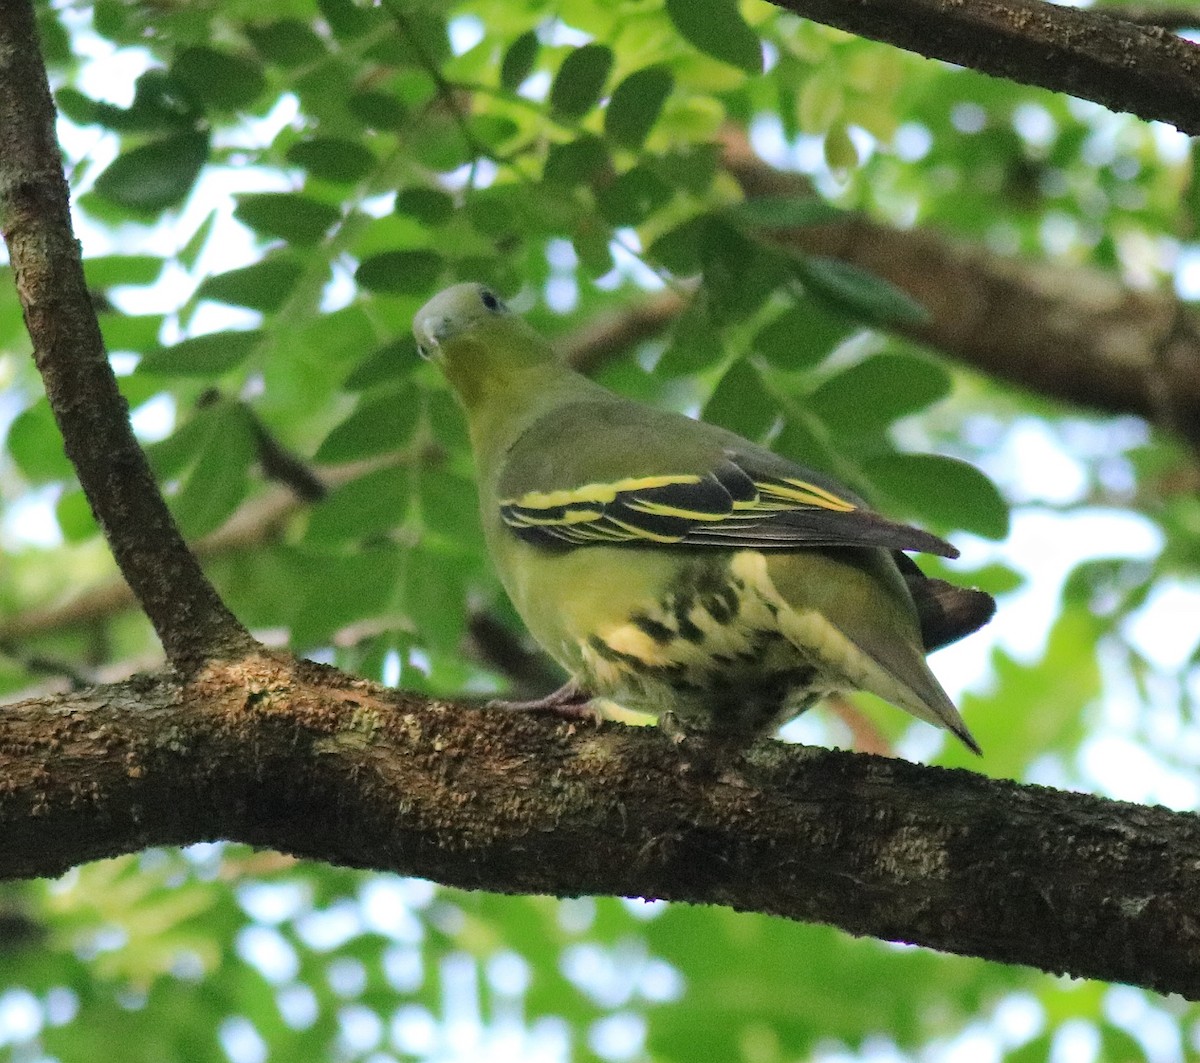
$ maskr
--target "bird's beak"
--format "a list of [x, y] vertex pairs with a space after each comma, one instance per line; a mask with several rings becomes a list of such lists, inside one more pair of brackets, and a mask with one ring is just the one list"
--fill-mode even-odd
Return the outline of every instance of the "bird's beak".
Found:
[[424, 359], [433, 359], [439, 351], [442, 337], [445, 330], [445, 318], [428, 318], [421, 321], [415, 330], [417, 339], [418, 352]]

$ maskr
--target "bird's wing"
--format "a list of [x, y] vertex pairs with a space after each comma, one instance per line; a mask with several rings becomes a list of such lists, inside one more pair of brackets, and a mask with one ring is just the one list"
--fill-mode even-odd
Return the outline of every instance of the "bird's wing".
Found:
[[[525, 462], [523, 475], [506, 477], [499, 494], [500, 517], [521, 540], [547, 547], [567, 548], [594, 545], [696, 547], [782, 551], [816, 547], [873, 547], [957, 556], [956, 548], [932, 534], [888, 520], [869, 510], [854, 495], [831, 480], [720, 430], [683, 418], [665, 420], [673, 444], [663, 448], [655, 440], [638, 447], [644, 416], [623, 405], [603, 412], [603, 425], [611, 431], [629, 430], [619, 443], [625, 461], [589, 461], [588, 455], [599, 442], [593, 434], [572, 432], [573, 443], [554, 437], [562, 433], [562, 422], [523, 441], [539, 448], [537, 459]], [[639, 470], [637, 475], [611, 476], [616, 467]], [[547, 448], [558, 456], [547, 460]]]

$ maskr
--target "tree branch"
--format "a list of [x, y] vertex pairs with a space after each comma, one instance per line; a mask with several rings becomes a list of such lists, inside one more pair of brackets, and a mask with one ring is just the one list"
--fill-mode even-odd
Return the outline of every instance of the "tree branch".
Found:
[[433, 702], [286, 657], [262, 654], [208, 668], [188, 681], [148, 676], [78, 694], [8, 706], [0, 718], [0, 877], [51, 876], [79, 862], [156, 845], [224, 838], [338, 864], [387, 870], [495, 892], [628, 895], [727, 905], [985, 958], [1200, 997], [1200, 817], [864, 755], [768, 743], [715, 774], [686, 768], [672, 742], [656, 728], [575, 727], [521, 714]]
[[[777, 231], [779, 241], [806, 253], [826, 255], [860, 266], [904, 290], [930, 314], [927, 322], [914, 326], [897, 326], [893, 329], [983, 372], [1045, 396], [1107, 412], [1134, 414], [1200, 448], [1200, 316], [1170, 293], [1135, 291], [1099, 270], [1003, 257], [978, 246], [960, 244], [929, 229], [898, 230], [856, 214], [837, 224]], [[804, 177], [770, 168], [752, 150], [744, 135], [730, 128], [722, 137], [723, 163], [749, 198], [764, 196], [810, 197], [813, 191]]]
[[109, 365], [83, 274], [79, 250], [71, 229], [68, 194], [54, 131], [54, 110], [41, 57], [30, 0], [6, 0], [0, 20], [0, 219], [36, 361], [69, 457], [121, 571], [154, 626], [170, 662], [186, 671], [213, 655], [237, 656], [248, 652], [254, 641], [221, 602], [185, 545], [155, 485], [151, 471], [129, 425], [128, 408]]
[[1200, 134], [1200, 48], [1160, 28], [1130, 23], [1108, 12], [1065, 7], [1036, 0], [770, 0], [777, 5], [800, 16], [921, 54], [1001, 77], [1098, 102], [1116, 111], [1127, 111], [1147, 120], [1168, 122], [1187, 134]]

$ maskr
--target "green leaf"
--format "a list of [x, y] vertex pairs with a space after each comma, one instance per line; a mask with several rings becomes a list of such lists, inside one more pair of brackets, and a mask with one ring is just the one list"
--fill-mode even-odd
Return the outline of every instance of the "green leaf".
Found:
[[868, 323], [879, 325], [920, 325], [927, 321], [929, 316], [926, 309], [893, 284], [859, 267], [840, 260], [818, 256], [804, 256], [794, 260], [795, 271], [810, 293], [827, 301], [834, 308], [843, 310]]
[[865, 462], [864, 470], [870, 480], [890, 496], [903, 502], [931, 523], [946, 527], [956, 527], [995, 540], [1005, 538], [1009, 527], [1009, 508], [992, 481], [972, 465], [954, 458], [931, 454], [889, 453]]
[[360, 142], [335, 137], [315, 137], [294, 143], [286, 153], [288, 161], [301, 167], [316, 177], [333, 182], [350, 184], [359, 181], [374, 169], [376, 162], [374, 154]]
[[844, 315], [831, 311], [818, 301], [806, 297], [797, 300], [758, 332], [753, 341], [752, 348], [768, 360], [771, 364], [783, 369], [799, 369], [818, 364], [858, 327]]
[[707, 311], [704, 299], [697, 295], [675, 322], [670, 341], [656, 367], [656, 372], [668, 376], [680, 376], [691, 375], [718, 363], [726, 354], [721, 335]]
[[816, 225], [845, 222], [851, 214], [814, 196], [789, 196], [771, 197], [767, 196], [744, 200], [727, 208], [724, 214], [733, 222], [755, 228], [799, 228]]
[[176, 256], [179, 263], [189, 269], [194, 267], [199, 256], [205, 247], [218, 219], [218, 212], [214, 208], [197, 227], [195, 231], [179, 251]]
[[760, 75], [763, 70], [762, 42], [756, 33], [743, 19], [734, 0], [666, 0], [667, 13], [681, 35], [697, 49], [714, 58], [743, 70], [752, 75]]
[[413, 250], [409, 251], [391, 251], [371, 256], [361, 263], [356, 272], [356, 281], [367, 290], [397, 294], [421, 294], [431, 291], [441, 274], [444, 262], [437, 252], [430, 250]]
[[644, 167], [636, 166], [603, 187], [597, 195], [597, 204], [603, 217], [614, 226], [636, 227], [646, 221], [653, 213], [672, 199], [674, 191], [650, 170]]
[[542, 175], [545, 181], [566, 186], [572, 186], [589, 182], [609, 165], [608, 152], [602, 140], [589, 133], [585, 133], [573, 141], [552, 145], [547, 153]]
[[639, 150], [659, 117], [674, 84], [673, 76], [665, 66], [655, 65], [636, 71], [623, 80], [614, 91], [605, 111], [605, 133], [608, 138], [624, 147]]
[[197, 98], [211, 107], [221, 110], [236, 110], [252, 104], [265, 88], [266, 80], [261, 67], [255, 60], [204, 46], [192, 46], [179, 53], [171, 67], [171, 74]]
[[382, 131], [396, 131], [402, 129], [408, 117], [408, 111], [404, 104], [394, 95], [383, 91], [366, 90], [352, 94], [347, 101], [347, 109], [365, 125], [370, 128]]
[[404, 522], [412, 488], [412, 473], [408, 468], [391, 466], [369, 472], [336, 488], [314, 509], [305, 534], [305, 543], [332, 545], [366, 540], [397, 527]]
[[136, 211], [157, 212], [178, 203], [188, 194], [208, 156], [208, 135], [200, 133], [187, 133], [162, 138], [142, 145], [118, 156], [96, 180], [95, 189], [97, 194], [113, 203]]
[[454, 200], [449, 194], [441, 190], [425, 186], [416, 186], [400, 191], [397, 195], [395, 203], [396, 213], [416, 218], [427, 226], [438, 226], [450, 221], [454, 214]]
[[159, 257], [151, 255], [121, 255], [117, 254], [85, 259], [83, 263], [86, 282], [92, 290], [103, 290], [124, 285], [139, 286], [152, 284], [158, 279], [165, 262]]
[[755, 441], [761, 441], [777, 420], [778, 410], [774, 400], [764, 387], [758, 372], [744, 359], [737, 359], [724, 375], [703, 409], [703, 420], [719, 425]]
[[218, 416], [219, 408], [214, 404], [195, 411], [193, 415], [178, 424], [169, 436], [144, 448], [157, 480], [161, 483], [178, 478], [193, 462], [213, 432], [213, 421]]
[[419, 363], [414, 340], [410, 335], [379, 347], [363, 358], [342, 383], [342, 389], [351, 392], [362, 391], [380, 384], [396, 380], [411, 373]]
[[698, 251], [704, 277], [704, 285], [711, 298], [710, 308], [717, 321], [743, 320], [758, 309], [786, 277], [785, 264], [779, 255], [749, 239], [736, 229], [719, 219], [710, 218], [699, 231]]
[[603, 44], [589, 43], [568, 53], [551, 86], [549, 97], [551, 109], [559, 117], [570, 120], [580, 119], [598, 104], [613, 63], [613, 52]]
[[709, 220], [707, 215], [701, 215], [689, 219], [669, 230], [653, 241], [648, 250], [650, 258], [660, 263], [673, 274], [683, 277], [693, 274], [700, 269], [700, 243]]
[[9, 427], [6, 446], [22, 475], [32, 483], [42, 483], [68, 479], [74, 475], [74, 470], [65, 453], [63, 442], [47, 400], [43, 397], [19, 414]]
[[85, 495], [80, 489], [63, 492], [55, 508], [57, 522], [65, 541], [69, 543], [79, 543], [91, 538], [100, 532]]
[[255, 454], [255, 441], [248, 413], [240, 403], [226, 403], [215, 410], [197, 460], [179, 492], [172, 500], [171, 508], [182, 531], [189, 538], [198, 538], [218, 528], [233, 513], [249, 490], [248, 471]]
[[327, 49], [321, 39], [306, 23], [294, 18], [286, 18], [270, 22], [244, 24], [243, 29], [255, 48], [264, 59], [286, 67], [291, 67], [315, 62], [327, 54]]
[[361, 402], [348, 418], [336, 426], [326, 437], [317, 450], [316, 460], [325, 463], [349, 461], [399, 450], [408, 444], [419, 418], [422, 406], [421, 393], [413, 384], [406, 385], [386, 395]]
[[207, 377], [217, 376], [242, 362], [266, 335], [257, 330], [212, 333], [184, 340], [172, 346], [147, 353], [139, 364], [137, 371], [164, 375]]
[[208, 277], [199, 286], [196, 294], [197, 298], [247, 307], [265, 312], [275, 312], [283, 306], [303, 273], [303, 267], [299, 261], [291, 258], [276, 257], [266, 259], [253, 265]]
[[887, 353], [875, 355], [849, 367], [826, 380], [812, 393], [806, 404], [835, 434], [854, 437], [880, 432], [894, 421], [932, 405], [949, 394], [952, 384], [950, 374], [939, 362], [909, 354]]
[[540, 46], [536, 32], [531, 30], [518, 36], [507, 49], [502, 62], [500, 76], [501, 85], [511, 91], [516, 91], [532, 72]]
[[299, 246], [310, 246], [318, 243], [342, 215], [338, 208], [299, 193], [264, 193], [244, 195], [238, 198], [235, 216], [254, 231], [264, 236], [281, 238]]

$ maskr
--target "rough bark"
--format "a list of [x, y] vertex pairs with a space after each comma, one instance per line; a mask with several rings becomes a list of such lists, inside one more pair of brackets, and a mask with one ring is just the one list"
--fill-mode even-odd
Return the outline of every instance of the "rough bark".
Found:
[[1158, 27], [1127, 22], [1109, 12], [1065, 7], [1036, 0], [770, 0], [795, 14], [929, 57], [965, 66], [985, 73], [1087, 99], [1150, 120], [1165, 121], [1190, 134], [1200, 133], [1200, 48]]
[[204, 670], [188, 682], [151, 676], [66, 697], [8, 706], [0, 720], [0, 877], [50, 876], [81, 861], [166, 844], [226, 838], [338, 864], [394, 871], [467, 888], [556, 895], [613, 894], [726, 905], [996, 960], [1200, 997], [1200, 817], [857, 754], [769, 743], [716, 771], [688, 765], [658, 729], [557, 724], [525, 714], [428, 701], [280, 656], [258, 655]]
[[6, 0], [0, 13], [0, 221], [34, 353], [68, 455], [123, 574], [155, 628], [169, 660], [181, 668], [192, 668], [213, 654], [244, 654], [254, 642], [217, 596], [178, 532], [129, 424], [128, 409], [110, 367], [83, 274], [79, 248], [71, 229], [68, 192], [54, 133], [54, 110], [37, 42], [32, 5], [26, 0]]

